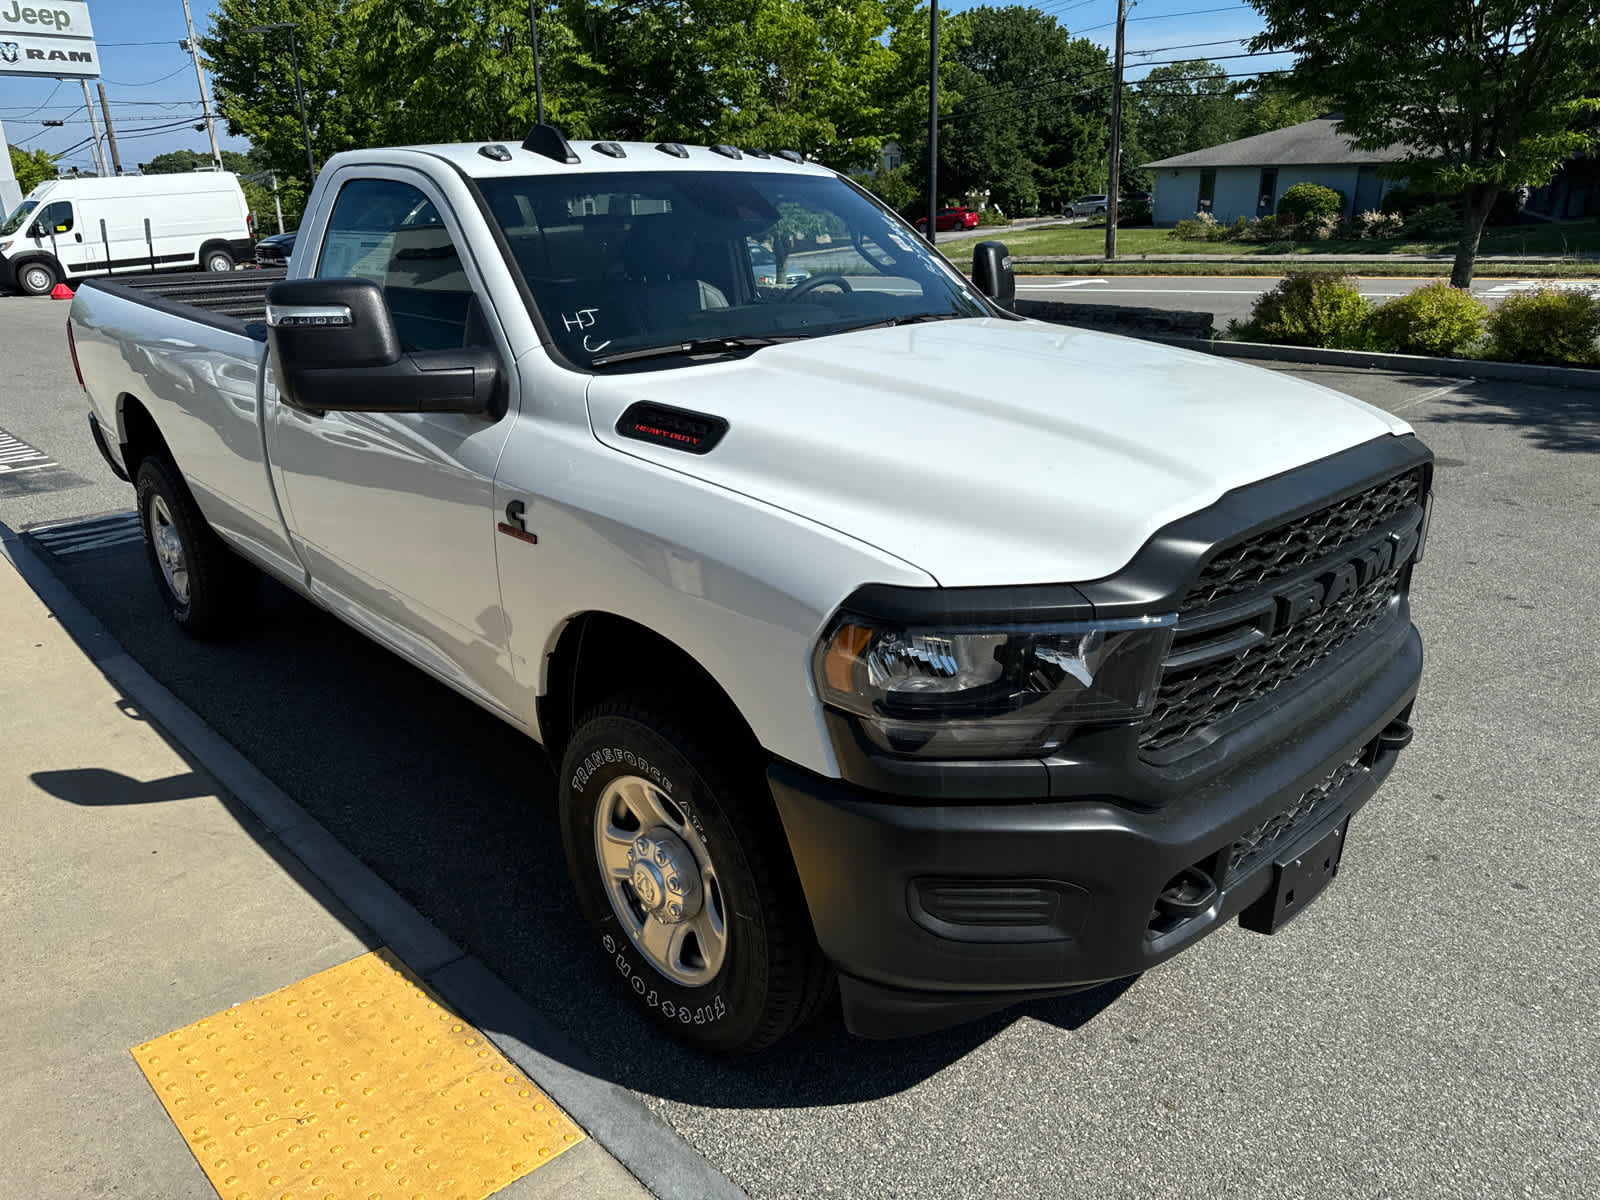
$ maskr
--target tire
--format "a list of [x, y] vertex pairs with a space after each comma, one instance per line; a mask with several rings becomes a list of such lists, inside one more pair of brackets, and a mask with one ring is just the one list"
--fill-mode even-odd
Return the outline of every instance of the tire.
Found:
[[[801, 890], [761, 771], [722, 734], [704, 738], [663, 714], [666, 705], [634, 697], [619, 697], [596, 707], [582, 718], [563, 759], [560, 784], [560, 820], [568, 866], [581, 909], [603, 956], [643, 1013], [659, 1028], [703, 1051], [733, 1055], [761, 1051], [810, 1018], [832, 993], [832, 973], [816, 945]], [[664, 909], [680, 900], [693, 915], [674, 920]], [[602, 867], [602, 853], [614, 864], [609, 879]], [[645, 909], [653, 900], [661, 920]]]
[[186, 633], [200, 639], [220, 638], [236, 632], [254, 615], [259, 598], [259, 577], [255, 569], [226, 546], [209, 527], [173, 464], [154, 454], [141, 460], [135, 480], [139, 516], [148, 560], [162, 602], [171, 619]]
[[209, 272], [228, 272], [233, 270], [236, 264], [232, 255], [227, 249], [212, 247], [204, 251], [201, 257], [203, 269]]
[[16, 278], [19, 290], [28, 296], [47, 296], [61, 280], [59, 271], [50, 263], [38, 259], [25, 262], [16, 269]]

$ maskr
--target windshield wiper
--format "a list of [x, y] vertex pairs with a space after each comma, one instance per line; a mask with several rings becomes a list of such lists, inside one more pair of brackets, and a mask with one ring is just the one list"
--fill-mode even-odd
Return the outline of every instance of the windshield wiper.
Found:
[[808, 334], [789, 334], [785, 335], [736, 335], [698, 338], [616, 352], [591, 359], [589, 364], [596, 367], [617, 363], [661, 357], [688, 356], [759, 348], [804, 338]]
[[835, 330], [836, 334], [879, 328], [885, 328], [922, 323], [963, 318], [965, 314], [944, 312], [940, 313], [930, 312], [896, 316], [885, 319]]

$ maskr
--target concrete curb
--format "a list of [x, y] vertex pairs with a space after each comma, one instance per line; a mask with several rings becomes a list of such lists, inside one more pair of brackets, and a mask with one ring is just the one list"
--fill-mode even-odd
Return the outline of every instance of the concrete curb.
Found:
[[461, 950], [206, 723], [136, 662], [12, 529], [0, 521], [0, 551], [93, 663], [168, 736], [253, 814], [346, 907], [465, 1018], [492, 1037], [499, 1049], [660, 1200], [748, 1200], [743, 1193], [630, 1091], [602, 1077], [590, 1058], [479, 960]]
[[1450, 377], [1524, 383], [1587, 390], [1600, 390], [1600, 369], [1578, 368], [1317, 348], [1155, 335], [1143, 335], [1148, 340], [1225, 357], [1316, 365], [1342, 366], [1352, 369], [1375, 369]]

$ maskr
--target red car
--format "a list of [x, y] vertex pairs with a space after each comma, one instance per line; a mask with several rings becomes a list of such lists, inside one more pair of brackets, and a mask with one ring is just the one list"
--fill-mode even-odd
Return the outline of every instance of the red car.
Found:
[[[979, 212], [963, 207], [940, 209], [936, 219], [936, 231], [942, 231], [977, 228], [980, 223]], [[918, 219], [916, 224], [919, 230], [926, 230], [927, 220], [925, 216]]]

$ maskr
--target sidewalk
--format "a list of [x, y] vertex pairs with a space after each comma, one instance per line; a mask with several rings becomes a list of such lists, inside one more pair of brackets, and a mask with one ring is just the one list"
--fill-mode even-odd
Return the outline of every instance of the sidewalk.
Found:
[[[155, 1200], [357, 1194], [441, 1196], [453, 1165], [450, 1194], [528, 1198], [643, 1197], [639, 1183], [389, 954], [270, 832], [183, 756], [100, 672], [4, 556], [0, 558], [0, 746], [0, 823], [6, 846], [0, 861], [0, 1078], [0, 1174], [6, 1195], [45, 1200], [112, 1194]], [[430, 1103], [445, 1113], [437, 1172], [421, 1144], [405, 1159]], [[485, 1114], [473, 1114], [476, 1078], [513, 1087], [483, 1090]], [[364, 1158], [370, 1133], [403, 1139]], [[491, 1143], [474, 1155], [442, 1142], [458, 1131], [457, 1142]], [[334, 1078], [353, 1058], [369, 1077]]]

